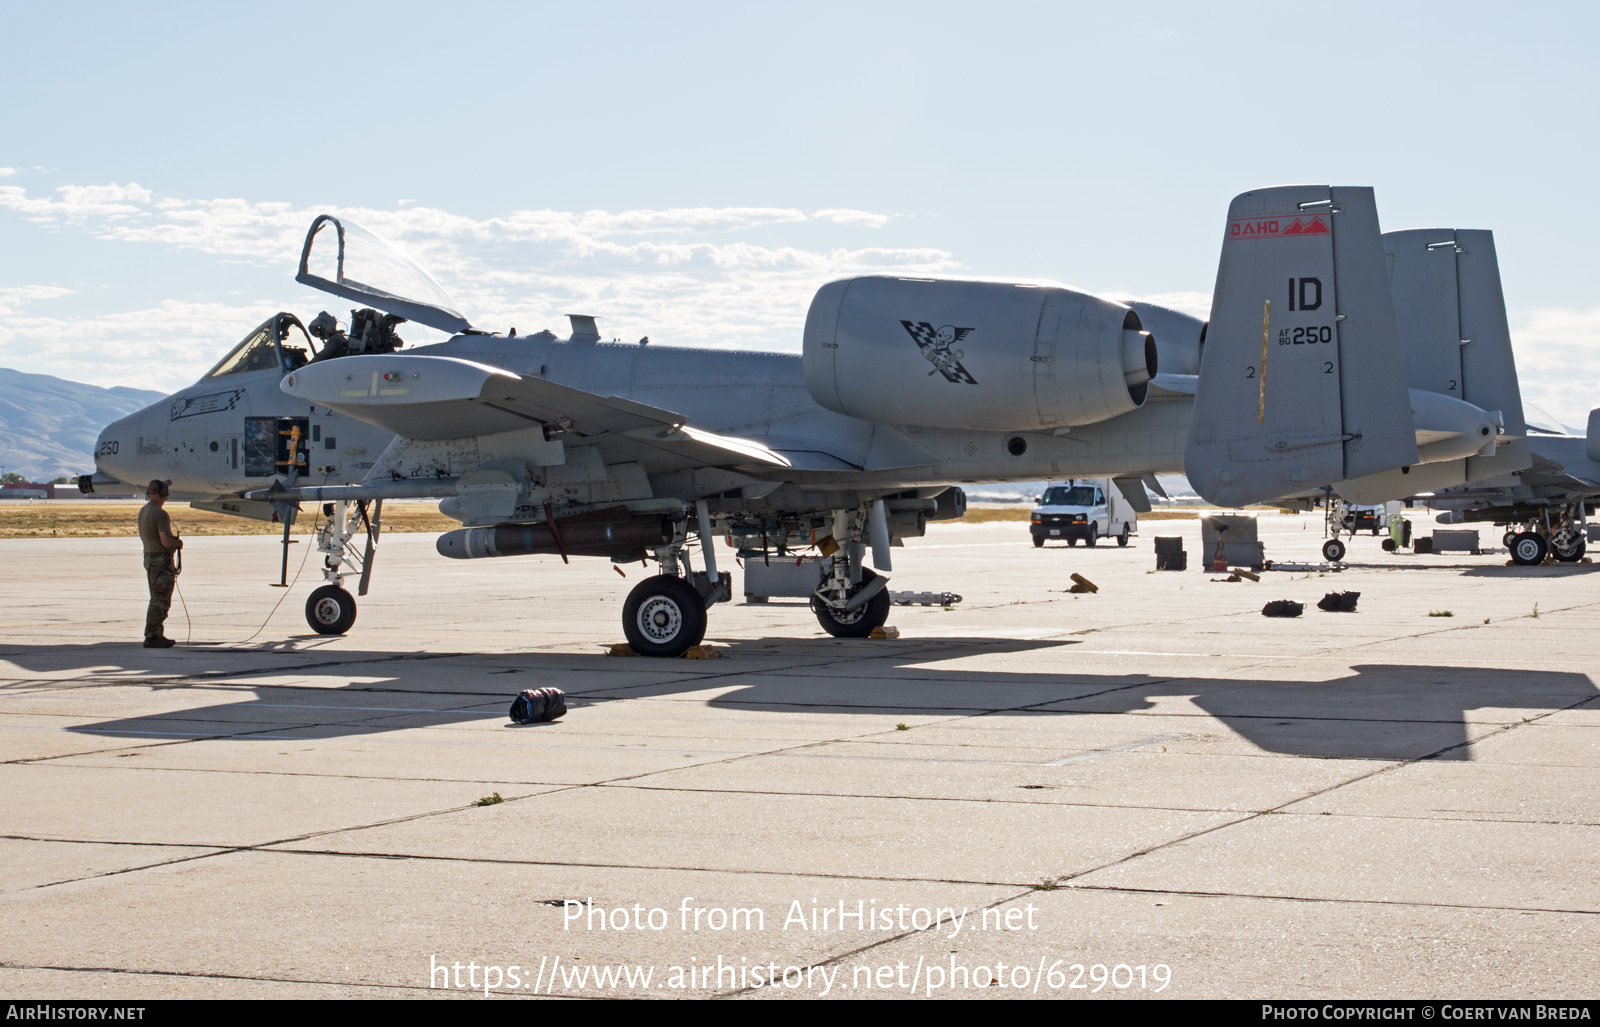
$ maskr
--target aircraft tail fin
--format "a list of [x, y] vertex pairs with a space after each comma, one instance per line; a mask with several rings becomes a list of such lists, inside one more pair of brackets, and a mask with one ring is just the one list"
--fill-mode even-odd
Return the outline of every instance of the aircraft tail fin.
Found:
[[1416, 463], [1418, 453], [1373, 192], [1370, 188], [1308, 185], [1269, 188], [1241, 194], [1230, 205], [1185, 460], [1189, 480], [1209, 502], [1233, 506], [1314, 491], [1338, 481]]
[[1522, 470], [1530, 466], [1531, 458], [1492, 231], [1477, 230], [1421, 229], [1386, 233], [1383, 238], [1398, 326], [1405, 345], [1408, 386], [1462, 400], [1486, 412], [1499, 412], [1503, 437], [1487, 454], [1466, 457], [1462, 480], [1477, 481]]

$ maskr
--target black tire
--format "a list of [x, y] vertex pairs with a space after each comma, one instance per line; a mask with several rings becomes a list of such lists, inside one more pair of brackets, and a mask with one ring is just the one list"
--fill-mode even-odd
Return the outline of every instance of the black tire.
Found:
[[1586, 543], [1584, 539], [1576, 538], [1568, 548], [1552, 545], [1550, 548], [1557, 561], [1571, 563], [1579, 562], [1584, 556], [1586, 551]]
[[1395, 541], [1391, 537], [1383, 540], [1381, 546], [1384, 551], [1392, 553], [1396, 551], [1398, 547]]
[[1095, 547], [1099, 538], [1097, 525], [1091, 524], [1086, 539], [1086, 545], [1090, 547]]
[[1129, 544], [1130, 532], [1129, 525], [1125, 523], [1122, 527], [1122, 531], [1117, 537], [1117, 543], [1119, 547], [1125, 547]]
[[[821, 627], [832, 636], [843, 638], [867, 638], [873, 629], [880, 627], [887, 621], [892, 604], [889, 590], [885, 587], [864, 605], [846, 614], [837, 614], [814, 595], [811, 600], [811, 607]], [[865, 587], [878, 576], [871, 569], [863, 569], [861, 582], [852, 592]]]
[[349, 592], [336, 585], [328, 584], [315, 589], [308, 598], [305, 611], [308, 624], [316, 633], [324, 635], [342, 635], [350, 629], [355, 621], [357, 612], [356, 602]]
[[705, 602], [694, 587], [681, 578], [669, 575], [656, 575], [644, 580], [630, 592], [624, 604], [622, 617], [624, 633], [631, 648], [640, 655], [673, 658], [680, 656], [703, 640], [707, 624]]
[[1504, 546], [1509, 549], [1514, 545], [1518, 532], [1513, 529], [1509, 529], [1504, 533], [1502, 541]]
[[1044, 537], [1039, 536], [1033, 536], [1033, 544], [1036, 548], [1043, 547], [1045, 543]]
[[1535, 566], [1543, 563], [1550, 550], [1545, 539], [1534, 532], [1522, 532], [1517, 535], [1510, 547], [1513, 563], [1523, 566]]
[[1340, 539], [1330, 539], [1321, 547], [1324, 558], [1332, 562], [1341, 562], [1346, 554], [1346, 546]]
[[1078, 543], [1078, 539], [1074, 536], [1069, 536], [1066, 541], [1069, 547], [1075, 547]]

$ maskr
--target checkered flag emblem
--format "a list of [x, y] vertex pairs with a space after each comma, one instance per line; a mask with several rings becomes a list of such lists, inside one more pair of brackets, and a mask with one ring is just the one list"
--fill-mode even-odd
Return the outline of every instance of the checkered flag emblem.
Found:
[[902, 319], [901, 323], [918, 347], [923, 356], [935, 367], [929, 374], [940, 373], [951, 383], [977, 384], [976, 380], [961, 363], [964, 352], [952, 346], [973, 332], [974, 328], [945, 325], [936, 327], [927, 322], [913, 322]]

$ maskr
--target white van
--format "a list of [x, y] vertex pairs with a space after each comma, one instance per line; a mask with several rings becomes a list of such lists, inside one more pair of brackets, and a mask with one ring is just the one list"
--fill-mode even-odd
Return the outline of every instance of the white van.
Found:
[[1030, 530], [1035, 547], [1042, 547], [1047, 541], [1063, 540], [1075, 546], [1080, 539], [1093, 547], [1100, 538], [1115, 537], [1119, 546], [1126, 546], [1131, 535], [1137, 533], [1137, 512], [1109, 478], [1051, 485], [1039, 499], [1030, 519]]

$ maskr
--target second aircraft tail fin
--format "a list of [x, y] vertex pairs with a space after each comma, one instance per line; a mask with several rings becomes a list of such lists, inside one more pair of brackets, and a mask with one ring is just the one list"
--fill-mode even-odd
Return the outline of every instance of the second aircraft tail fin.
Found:
[[1416, 463], [1418, 452], [1373, 191], [1357, 187], [1286, 186], [1241, 193], [1230, 206], [1184, 466], [1192, 485], [1212, 504], [1235, 506], [1314, 491], [1343, 480]]

